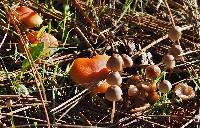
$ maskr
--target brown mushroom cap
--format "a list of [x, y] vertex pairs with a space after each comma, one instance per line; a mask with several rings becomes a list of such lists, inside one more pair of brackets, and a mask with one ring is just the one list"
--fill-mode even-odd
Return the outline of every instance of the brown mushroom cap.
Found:
[[112, 85], [116, 85], [120, 86], [122, 82], [122, 78], [120, 74], [118, 73], [120, 72], [110, 72], [107, 77], [106, 80], [108, 84]]
[[122, 54], [121, 56], [123, 60], [124, 64], [123, 65], [124, 68], [128, 67], [132, 67], [133, 65], [133, 61], [131, 57], [125, 54]]
[[168, 54], [164, 56], [163, 55], [162, 61], [167, 68], [173, 69], [175, 66], [175, 59], [173, 55]]
[[174, 90], [175, 90], [176, 95], [180, 98], [184, 100], [187, 100], [193, 98], [195, 96], [195, 92], [191, 86], [189, 86], [185, 83], [178, 83], [180, 84], [176, 85]]
[[160, 97], [157, 93], [158, 92], [154, 91], [149, 93], [149, 97], [152, 103], [153, 102], [154, 103], [158, 101]]
[[144, 81], [144, 79], [139, 75], [132, 75], [132, 76], [128, 78], [127, 83], [131, 85], [131, 84], [135, 85], [139, 83], [140, 82]]
[[173, 55], [176, 60], [180, 60], [182, 58], [181, 54], [183, 53], [183, 50], [181, 46], [179, 45], [173, 45], [169, 51], [170, 54]]
[[146, 78], [153, 79], [154, 79], [160, 76], [161, 72], [161, 69], [156, 65], [151, 65], [147, 67], [146, 68], [145, 70]]
[[118, 101], [123, 98], [120, 96], [122, 95], [122, 91], [120, 87], [116, 85], [113, 85], [109, 87], [105, 93], [105, 98], [110, 101]]
[[172, 86], [170, 82], [168, 80], [164, 80], [161, 82], [160, 83], [158, 86], [159, 91], [163, 93], [166, 93], [171, 90]]
[[128, 89], [128, 96], [132, 97], [136, 96], [139, 92], [138, 88], [134, 85], [130, 85]]
[[172, 41], [176, 41], [180, 39], [182, 34], [181, 29], [182, 28], [178, 26], [174, 26], [176, 27], [173, 27], [169, 30], [168, 35], [168, 36]]
[[157, 86], [155, 82], [151, 81], [144, 81], [137, 83], [136, 86], [138, 89], [143, 90], [147, 92], [151, 92], [156, 90], [157, 88]]
[[118, 54], [113, 54], [109, 59], [107, 62], [106, 67], [107, 65], [107, 68], [115, 72], [118, 71], [122, 71], [123, 69], [123, 65], [124, 63], [122, 57]]

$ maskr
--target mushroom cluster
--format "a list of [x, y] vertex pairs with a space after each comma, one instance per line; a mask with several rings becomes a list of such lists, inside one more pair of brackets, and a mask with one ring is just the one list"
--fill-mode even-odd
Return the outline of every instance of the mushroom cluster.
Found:
[[[90, 58], [79, 58], [75, 59], [72, 65], [70, 73], [71, 77], [74, 81], [80, 85], [85, 88], [89, 88], [94, 85], [95, 90], [90, 90], [96, 93], [94, 94], [101, 93], [105, 93], [105, 100], [112, 101], [113, 103], [113, 107], [111, 117], [111, 122], [113, 122], [114, 115], [115, 111], [115, 105], [117, 101], [121, 101], [122, 97], [128, 97], [128, 100], [135, 102], [136, 101], [143, 103], [144, 106], [138, 106], [130, 110], [140, 110], [143, 108], [147, 109], [150, 103], [156, 103], [160, 98], [158, 91], [162, 93], [166, 93], [170, 92], [173, 87], [170, 81], [166, 79], [162, 80], [164, 73], [161, 73], [160, 66], [155, 64], [147, 66], [144, 71], [144, 75], [133, 75], [125, 80], [121, 78], [121, 74], [123, 74], [124, 68], [129, 68], [133, 66], [133, 62], [130, 56], [123, 54], [124, 55], [114, 54], [112, 56], [102, 55], [97, 55]], [[175, 93], [181, 98], [185, 99], [189, 99], [195, 96], [194, 92], [190, 86], [185, 86], [183, 87], [179, 85], [175, 87]], [[166, 54], [162, 59], [162, 63], [168, 68], [172, 70], [175, 66], [175, 57], [171, 54]], [[123, 92], [121, 88], [127, 89], [127, 93]], [[96, 82], [98, 84], [92, 84]]]

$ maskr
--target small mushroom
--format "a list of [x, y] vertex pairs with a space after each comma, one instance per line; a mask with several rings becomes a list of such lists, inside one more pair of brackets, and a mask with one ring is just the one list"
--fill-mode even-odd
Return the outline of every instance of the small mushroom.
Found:
[[147, 92], [151, 92], [156, 90], [157, 87], [156, 82], [150, 81], [143, 81], [135, 85], [139, 88], [137, 89], [143, 90]]
[[123, 66], [124, 68], [128, 67], [132, 67], [133, 65], [133, 61], [131, 57], [125, 54], [123, 54], [121, 55], [124, 63]]
[[176, 95], [180, 98], [184, 100], [187, 100], [193, 98], [195, 96], [195, 92], [191, 86], [189, 86], [185, 83], [178, 83], [180, 84], [176, 85], [174, 90], [175, 90]]
[[105, 93], [105, 98], [110, 101], [118, 101], [122, 98], [121, 95], [122, 95], [122, 91], [120, 87], [116, 85], [113, 85], [109, 87]]
[[180, 39], [182, 34], [182, 32], [180, 31], [182, 31], [181, 27], [177, 26], [173, 27], [169, 30], [168, 35], [168, 36], [172, 41], [176, 41]]
[[70, 75], [73, 81], [77, 83], [82, 86], [87, 88], [88, 87], [83, 85], [89, 83], [93, 82], [97, 82], [106, 79], [107, 75], [108, 75], [109, 71], [106, 66], [106, 62], [108, 61], [109, 57], [110, 56], [104, 55], [97, 55], [91, 58], [78, 58], [74, 60], [70, 71]]
[[172, 69], [175, 67], [175, 59], [173, 55], [168, 54], [166, 55], [162, 58], [162, 62], [167, 68]]
[[108, 60], [106, 65], [109, 70], [110, 68], [110, 70], [115, 72], [118, 71], [122, 71], [123, 69], [123, 65], [124, 63], [122, 57], [118, 54], [113, 54]]
[[6, 101], [6, 106], [9, 108], [11, 108], [13, 104], [13, 101], [10, 99]]
[[157, 93], [156, 91], [152, 91], [154, 92], [150, 92], [149, 95], [150, 101], [154, 103], [158, 101], [160, 97]]
[[131, 84], [135, 85], [145, 80], [139, 75], [132, 75], [132, 76], [128, 78], [127, 83], [131, 85]]
[[181, 46], [179, 45], [173, 45], [169, 51], [170, 54], [173, 55], [176, 60], [180, 60], [182, 58], [181, 54], [183, 53], [183, 50]]
[[171, 83], [167, 80], [164, 80], [161, 82], [160, 83], [158, 86], [159, 91], [163, 93], [166, 93], [170, 91], [172, 87]]
[[[14, 11], [14, 13], [13, 13], [17, 20], [20, 22], [28, 28], [32, 28], [40, 25], [40, 23], [41, 25], [43, 21], [41, 16], [36, 12], [29, 8], [25, 6], [21, 6], [17, 7]], [[12, 20], [11, 22], [13, 22]]]
[[[40, 58], [44, 59], [45, 58], [49, 57], [55, 53], [58, 49], [59, 44], [57, 39], [52, 35], [48, 33], [44, 32], [41, 33], [39, 37], [38, 38], [38, 34], [39, 32], [37, 31], [32, 31], [27, 34], [27, 38], [30, 44], [28, 46], [31, 53], [32, 51], [32, 50], [31, 46], [35, 46], [33, 45], [44, 43], [44, 48], [40, 56]], [[23, 42], [19, 41], [19, 44], [18, 44], [20, 52], [23, 53], [25, 53], [25, 48]]]
[[122, 96], [122, 91], [120, 87], [116, 85], [111, 85], [113, 86], [110, 86], [107, 90], [105, 94], [105, 98], [108, 100], [113, 102], [113, 107], [111, 117], [111, 123], [113, 123], [113, 121], [115, 110], [115, 102], [121, 100], [122, 99], [121, 94]]
[[122, 78], [120, 74], [118, 73], [120, 72], [110, 72], [107, 77], [106, 80], [108, 84], [112, 85], [116, 85], [120, 86], [122, 82]]
[[151, 65], [147, 67], [146, 68], [145, 70], [146, 78], [153, 79], [154, 79], [160, 76], [161, 72], [161, 69], [156, 65]]
[[136, 96], [139, 92], [138, 88], [134, 85], [130, 85], [128, 89], [128, 96], [132, 97]]

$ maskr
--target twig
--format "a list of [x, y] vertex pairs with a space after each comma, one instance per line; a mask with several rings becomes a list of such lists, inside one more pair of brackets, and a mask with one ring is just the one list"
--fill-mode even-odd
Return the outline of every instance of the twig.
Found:
[[[22, 103], [24, 104], [16, 104], [12, 105], [13, 109], [15, 107], [19, 107], [24, 105], [29, 106], [42, 106], [44, 104], [40, 103], [34, 103], [30, 104], [24, 103], [26, 104]], [[1, 108], [7, 108], [7, 106], [1, 106]]]
[[169, 128], [169, 127], [162, 125], [158, 123], [147, 120], [140, 118], [142, 117], [137, 117], [137, 119], [142, 120], [151, 124], [161, 127], [165, 128]]
[[[67, 104], [58, 110], [52, 113], [54, 113], [55, 114], [59, 112], [72, 105], [72, 106], [80, 101], [83, 97], [84, 96], [81, 96], [76, 99]], [[61, 103], [61, 105], [62, 105], [62, 104]]]
[[70, 102], [74, 100], [83, 94], [87, 91], [89, 90], [87, 89], [84, 90], [70, 99], [65, 102], [61, 104], [57, 107], [51, 110], [50, 112], [56, 112], [56, 111], [64, 106]]
[[81, 34], [81, 35], [84, 39], [85, 40], [87, 45], [93, 50], [91, 51], [95, 51], [95, 50], [88, 40], [82, 32], [77, 26], [75, 29], [75, 31], [76, 29], [78, 33]]
[[58, 123], [69, 111], [79, 103], [79, 101], [78, 101], [75, 103], [68, 109], [63, 113], [57, 121]]
[[10, 23], [8, 23], [8, 27], [6, 28], [6, 32], [3, 39], [0, 44], [0, 49], [2, 47], [3, 43], [4, 43], [6, 38], [8, 34], [8, 31], [10, 27]]
[[13, 116], [19, 118], [27, 119], [31, 120], [38, 121], [46, 123], [47, 121], [39, 119], [38, 119], [31, 117], [26, 117], [18, 115], [12, 115], [9, 113], [0, 113], [4, 116]]
[[186, 81], [192, 81], [196, 79], [196, 80], [200, 79], [200, 77], [197, 77], [193, 78], [189, 78], [183, 79], [177, 82], [172, 84], [172, 86], [177, 85], [179, 83]]
[[192, 119], [187, 122], [187, 123], [180, 127], [181, 128], [185, 128], [186, 127], [196, 119]]
[[[74, 125], [60, 124], [52, 124], [49, 126], [54, 127], [58, 127], [71, 128], [99, 128], [96, 126], [88, 126], [78, 125]], [[23, 125], [15, 126], [15, 128], [25, 128], [29, 127], [29, 125], [34, 127], [36, 125], [34, 124], [30, 124], [26, 125]], [[45, 124], [37, 124], [38, 127], [44, 127], [48, 125]]]
[[140, 55], [153, 46], [158, 43], [167, 38], [168, 38], [168, 34], [166, 34], [166, 35], [154, 41], [153, 42], [142, 49], [134, 54], [133, 56], [139, 56]]
[[171, 12], [167, 1], [168, 0], [164, 0], [164, 2], [167, 8], [169, 14], [171, 18], [171, 20], [173, 27], [175, 27], [175, 23]]
[[79, 112], [80, 116], [84, 119], [87, 125], [92, 126], [91, 122], [88, 120], [82, 112]]

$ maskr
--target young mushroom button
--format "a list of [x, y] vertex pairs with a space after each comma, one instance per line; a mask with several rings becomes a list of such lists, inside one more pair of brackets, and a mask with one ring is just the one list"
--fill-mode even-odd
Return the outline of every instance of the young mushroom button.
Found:
[[116, 85], [111, 85], [113, 86], [110, 86], [107, 90], [105, 94], [105, 98], [110, 101], [120, 101], [118, 100], [122, 99], [122, 91], [120, 87]]
[[159, 91], [163, 93], [166, 93], [170, 91], [172, 87], [171, 83], [167, 80], [164, 80], [161, 82], [160, 83], [158, 86]]
[[120, 74], [118, 73], [120, 72], [110, 72], [106, 79], [107, 83], [111, 85], [116, 85], [120, 86], [122, 82], [122, 78]]
[[[52, 35], [48, 33], [43, 32], [43, 34], [42, 32], [38, 38], [38, 33], [37, 31], [33, 31], [27, 34], [27, 38], [30, 44], [29, 47], [32, 45], [37, 44], [44, 43], [44, 48], [40, 56], [40, 58], [44, 59], [45, 58], [49, 57], [56, 51], [57, 51], [58, 48], [57, 48], [59, 45], [58, 40]], [[24, 45], [20, 40], [19, 44], [19, 48], [20, 52], [25, 53], [25, 50]], [[30, 49], [31, 51], [31, 48]]]
[[161, 69], [156, 65], [151, 65], [147, 67], [146, 68], [145, 70], [146, 78], [153, 79], [154, 79], [160, 76], [161, 72]]
[[123, 69], [123, 65], [124, 63], [122, 57], [118, 54], [114, 54], [108, 59], [110, 60], [108, 60], [106, 65], [109, 70], [110, 68], [110, 70], [115, 72], [118, 71], [122, 71]]
[[181, 29], [182, 28], [178, 26], [174, 26], [176, 27], [173, 27], [169, 30], [168, 35], [168, 36], [172, 41], [176, 41], [180, 39], [182, 34]]
[[182, 58], [181, 54], [183, 53], [183, 50], [181, 46], [179, 45], [173, 45], [169, 51], [170, 54], [173, 55], [176, 60], [180, 60]]
[[123, 66], [124, 68], [128, 67], [132, 67], [133, 65], [133, 61], [131, 57], [125, 54], [123, 54], [121, 55], [124, 63]]
[[136, 96], [139, 92], [138, 88], [134, 85], [130, 85], [128, 89], [128, 96], [132, 97]]
[[168, 54], [166, 55], [162, 58], [162, 63], [168, 68], [173, 69], [175, 66], [175, 59], [173, 55]]

